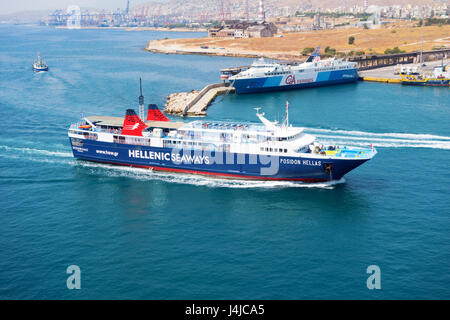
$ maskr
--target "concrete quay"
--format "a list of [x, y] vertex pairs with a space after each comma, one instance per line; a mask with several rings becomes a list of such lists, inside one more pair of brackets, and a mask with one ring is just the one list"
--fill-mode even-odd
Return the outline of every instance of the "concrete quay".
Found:
[[[357, 72], [360, 80], [365, 81], [379, 82], [388, 83], [401, 83], [401, 77], [399, 74], [395, 74], [393, 69], [398, 66], [390, 66], [386, 67], [361, 71]], [[435, 67], [442, 64], [442, 60], [435, 61], [429, 61], [425, 62], [425, 67], [420, 64], [403, 64], [400, 66], [419, 66], [419, 72], [421, 73], [430, 74]], [[444, 65], [450, 63], [449, 59], [444, 60]]]

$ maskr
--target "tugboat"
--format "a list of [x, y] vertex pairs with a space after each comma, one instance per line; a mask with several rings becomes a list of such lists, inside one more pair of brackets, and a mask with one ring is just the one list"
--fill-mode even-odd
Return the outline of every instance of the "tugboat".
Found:
[[443, 65], [435, 67], [432, 74], [428, 76], [423, 74], [416, 75], [408, 74], [410, 75], [401, 74], [402, 80], [402, 84], [408, 85], [431, 86], [441, 86], [446, 87], [450, 86], [450, 74], [448, 66], [441, 64]]
[[373, 147], [367, 148], [336, 145], [325, 145], [316, 140], [314, 136], [305, 133], [303, 128], [290, 125], [287, 104], [284, 122], [270, 121], [255, 107], [260, 123], [247, 123], [212, 121], [173, 122], [164, 116], [155, 105], [149, 105], [146, 119], [142, 93], [139, 100], [139, 117], [133, 109], [126, 110], [125, 117], [95, 116], [83, 117], [79, 122], [71, 124], [68, 133], [74, 157], [83, 160], [164, 171], [205, 175], [225, 178], [267, 180], [282, 180], [312, 182], [339, 180], [346, 174], [374, 157], [377, 152]]
[[41, 72], [48, 71], [49, 68], [48, 67], [47, 63], [43, 60], [41, 58], [39, 53], [38, 52], [37, 59], [33, 65], [33, 70], [36, 72]]

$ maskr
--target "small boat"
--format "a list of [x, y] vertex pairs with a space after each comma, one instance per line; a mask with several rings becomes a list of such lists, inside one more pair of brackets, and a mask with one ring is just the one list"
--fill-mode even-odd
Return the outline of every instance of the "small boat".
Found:
[[48, 71], [49, 68], [48, 67], [47, 63], [43, 60], [41, 58], [39, 52], [37, 56], [38, 57], [36, 61], [34, 62], [33, 66], [33, 70], [36, 72], [41, 72]]
[[433, 73], [430, 75], [421, 74], [417, 75], [413, 74], [409, 74], [407, 75], [401, 74], [402, 80], [402, 84], [408, 85], [431, 86], [441, 86], [446, 87], [450, 86], [450, 74], [448, 66], [444, 65], [434, 67]]

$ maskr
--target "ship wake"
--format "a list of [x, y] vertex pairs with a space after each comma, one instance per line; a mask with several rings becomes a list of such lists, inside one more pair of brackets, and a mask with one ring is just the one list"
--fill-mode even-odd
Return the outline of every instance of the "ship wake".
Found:
[[318, 138], [319, 141], [325, 144], [363, 146], [367, 147], [371, 145], [375, 147], [396, 148], [430, 148], [435, 149], [450, 150], [450, 137], [446, 136], [426, 134], [394, 133], [375, 133], [360, 131], [332, 130], [317, 128], [309, 128], [305, 127], [305, 131], [314, 135]]
[[22, 147], [13, 147], [0, 145], [0, 157], [12, 159], [18, 159], [41, 163], [46, 163], [56, 165], [71, 166], [77, 168], [86, 168], [91, 176], [115, 178], [129, 178], [144, 181], [158, 181], [216, 188], [238, 188], [242, 189], [251, 188], [267, 189], [280, 188], [313, 188], [332, 189], [337, 185], [345, 183], [345, 178], [339, 180], [315, 183], [309, 183], [293, 181], [272, 181], [218, 178], [205, 175], [200, 175], [154, 171], [150, 169], [146, 169], [123, 166], [98, 163], [74, 159], [72, 153], [60, 150], [51, 150], [37, 149]]
[[278, 188], [313, 188], [332, 189], [339, 184], [346, 183], [344, 178], [334, 181], [315, 183], [308, 183], [293, 181], [269, 181], [257, 180], [235, 179], [212, 177], [204, 175], [155, 171], [148, 169], [137, 168], [94, 163], [85, 161], [75, 161], [77, 166], [79, 166], [93, 169], [92, 173], [97, 173], [101, 176], [133, 178], [139, 180], [150, 180], [207, 187], [218, 188], [238, 188], [242, 189], [251, 188], [267, 189]]

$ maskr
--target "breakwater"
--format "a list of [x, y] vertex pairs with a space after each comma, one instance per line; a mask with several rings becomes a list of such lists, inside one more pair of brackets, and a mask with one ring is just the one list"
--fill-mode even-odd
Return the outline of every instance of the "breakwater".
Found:
[[183, 92], [170, 94], [168, 97], [164, 112], [184, 116], [205, 116], [207, 108], [218, 95], [234, 92], [234, 88], [228, 84], [222, 83], [216, 83], [205, 86], [202, 90], [193, 90], [189, 92]]

